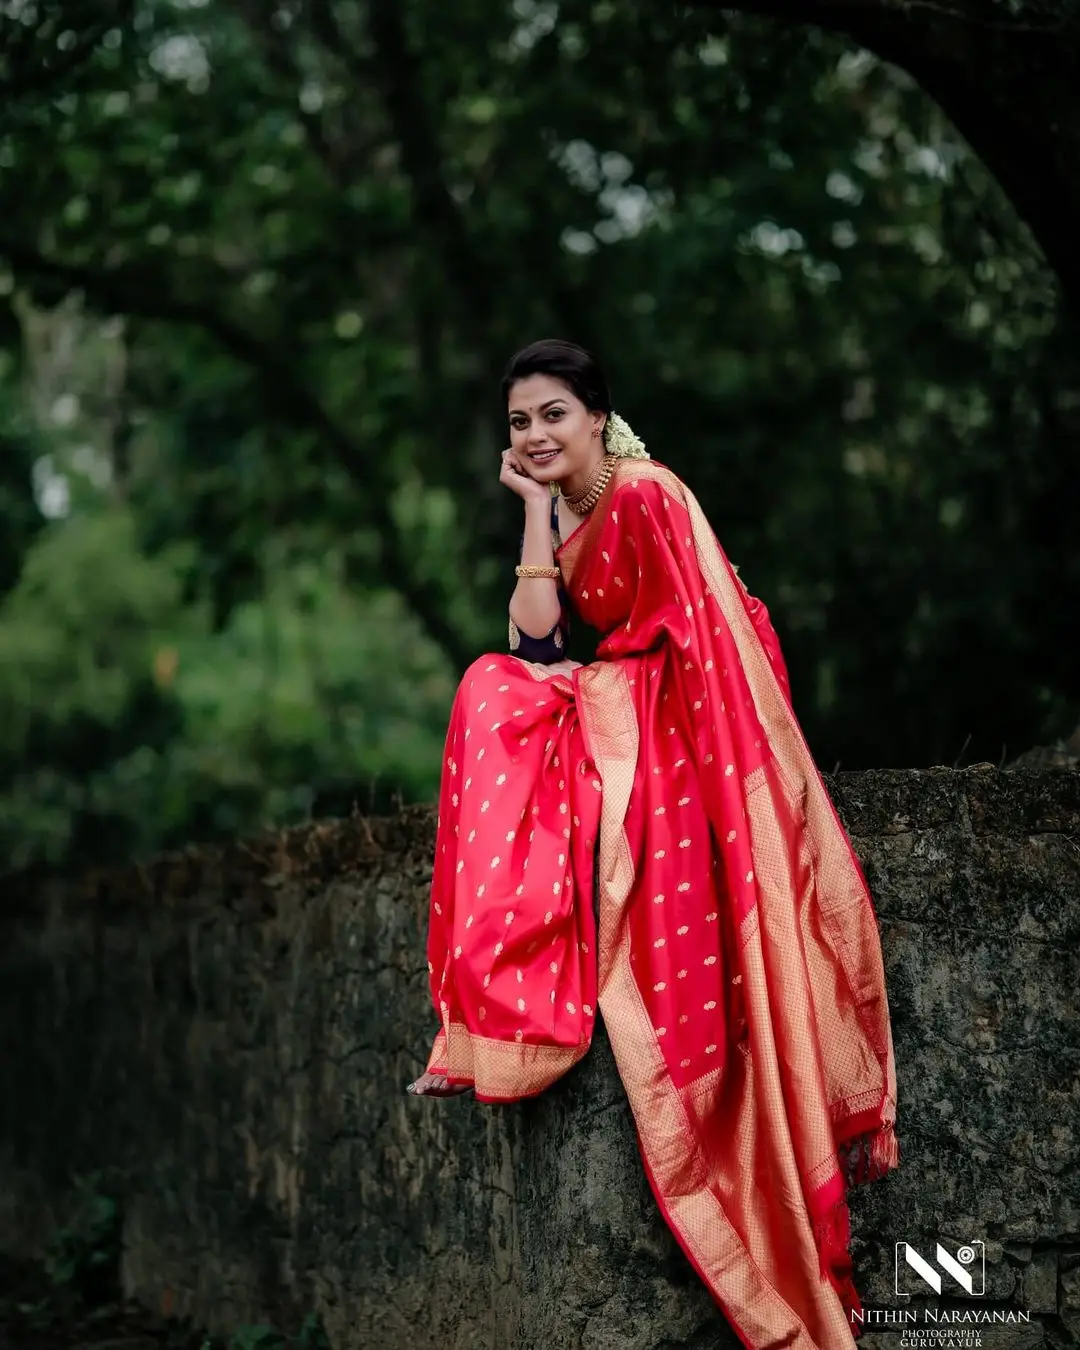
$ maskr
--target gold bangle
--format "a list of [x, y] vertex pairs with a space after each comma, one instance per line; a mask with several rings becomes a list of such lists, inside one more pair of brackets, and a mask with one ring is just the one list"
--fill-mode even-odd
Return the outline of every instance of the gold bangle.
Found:
[[515, 569], [515, 575], [520, 578], [540, 578], [559, 579], [561, 575], [560, 569], [556, 567], [547, 567], [531, 565], [517, 565]]

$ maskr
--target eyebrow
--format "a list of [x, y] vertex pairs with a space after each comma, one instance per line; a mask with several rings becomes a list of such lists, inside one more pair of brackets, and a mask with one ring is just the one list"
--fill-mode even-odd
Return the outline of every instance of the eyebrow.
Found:
[[[564, 402], [564, 399], [560, 396], [547, 401], [540, 405], [539, 411], [543, 411], [554, 404]], [[523, 413], [524, 409], [517, 408], [511, 409], [509, 415], [513, 415]]]

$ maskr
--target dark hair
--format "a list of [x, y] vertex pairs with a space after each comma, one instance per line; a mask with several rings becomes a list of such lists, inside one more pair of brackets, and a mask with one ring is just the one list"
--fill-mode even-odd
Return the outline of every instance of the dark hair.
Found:
[[518, 381], [534, 374], [544, 374], [563, 381], [589, 410], [611, 413], [612, 407], [608, 386], [600, 367], [590, 353], [578, 345], [559, 339], [545, 339], [533, 343], [516, 353], [509, 362], [502, 381], [502, 394], [504, 406], [508, 399], [512, 386]]

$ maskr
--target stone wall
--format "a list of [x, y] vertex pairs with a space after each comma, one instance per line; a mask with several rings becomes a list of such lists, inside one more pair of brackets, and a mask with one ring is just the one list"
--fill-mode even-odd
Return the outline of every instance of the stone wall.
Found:
[[[309, 1310], [319, 1311], [336, 1350], [700, 1350], [737, 1345], [657, 1215], [640, 1167], [629, 1111], [602, 1033], [587, 1060], [542, 1098], [510, 1108], [411, 1099], [402, 1088], [420, 1070], [432, 1030], [423, 942], [434, 820], [428, 809], [390, 819], [331, 823], [72, 883], [22, 881], [0, 904], [0, 1246], [21, 1256], [39, 1250], [63, 1215], [72, 1175], [100, 1172], [124, 1205], [124, 1283], [134, 1297], [219, 1330], [258, 1320], [293, 1328]], [[841, 774], [829, 784], [870, 876], [882, 930], [898, 1063], [901, 1169], [851, 1197], [857, 1282], [866, 1304], [892, 1303], [894, 1242], [985, 1241], [987, 1297], [977, 1303], [1030, 1311], [1031, 1326], [982, 1332], [983, 1347], [1080, 1345], [1080, 774], [977, 770]], [[863, 1349], [900, 1346], [896, 1335], [865, 1335]]]

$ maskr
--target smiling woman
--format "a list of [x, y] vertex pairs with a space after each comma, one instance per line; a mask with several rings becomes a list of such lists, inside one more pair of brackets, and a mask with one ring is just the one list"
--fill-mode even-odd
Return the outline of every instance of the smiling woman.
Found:
[[[482, 1102], [511, 1102], [548, 1088], [588, 1051], [596, 1014], [603, 1016], [633, 1112], [649, 1181], [665, 1219], [746, 1346], [828, 1350], [853, 1341], [850, 1319], [861, 1307], [851, 1276], [846, 1188], [897, 1167], [895, 1066], [879, 939], [867, 886], [794, 718], [785, 664], [766, 610], [739, 582], [691, 492], [645, 448], [616, 414], [596, 362], [572, 344], [547, 340], [515, 355], [503, 381], [512, 438], [499, 477], [524, 502], [525, 526], [511, 609], [511, 655], [483, 655], [465, 672], [451, 712], [442, 777], [428, 940], [430, 992], [441, 1025], [415, 1095], [446, 1096], [472, 1090]], [[606, 634], [589, 666], [563, 659], [570, 610]]]
[[504, 399], [508, 399], [511, 446], [504, 453], [500, 480], [524, 500], [525, 518], [517, 585], [510, 601], [510, 647], [521, 656], [542, 661], [558, 660], [565, 646], [567, 606], [564, 593], [557, 585], [560, 574], [554, 563], [554, 551], [588, 513], [611, 473], [601, 438], [611, 409], [606, 389], [590, 379], [591, 365], [569, 344], [549, 342], [536, 344], [516, 357], [503, 382]]

